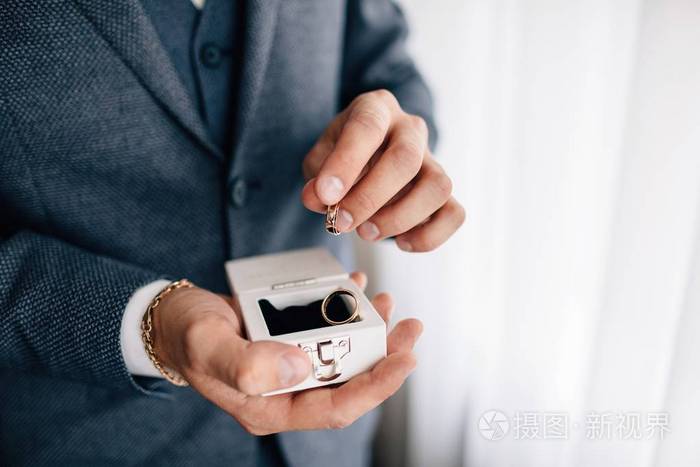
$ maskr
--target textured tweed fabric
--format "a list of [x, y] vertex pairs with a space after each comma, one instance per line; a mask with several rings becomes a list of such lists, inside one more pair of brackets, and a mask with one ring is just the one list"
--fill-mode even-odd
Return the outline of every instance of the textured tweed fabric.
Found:
[[[319, 216], [306, 211], [299, 201], [302, 158], [332, 117], [357, 93], [381, 87], [393, 90], [406, 109], [430, 119], [430, 99], [424, 84], [402, 48], [405, 26], [401, 13], [385, 0], [343, 2], [258, 0], [246, 1], [245, 33], [234, 145], [230, 154], [224, 154], [213, 142], [138, 0], [3, 0], [0, 4], [0, 465], [255, 465], [260, 444], [230, 417], [189, 389], [172, 388], [160, 381], [132, 378], [125, 369], [119, 346], [119, 326], [125, 303], [136, 288], [159, 277], [187, 277], [205, 288], [226, 292], [223, 261], [232, 258], [313, 245], [327, 245], [343, 258], [349, 258], [347, 241], [326, 236]], [[280, 443], [288, 463], [293, 466], [359, 466], [367, 463], [374, 419], [371, 414], [345, 430], [281, 434]]]

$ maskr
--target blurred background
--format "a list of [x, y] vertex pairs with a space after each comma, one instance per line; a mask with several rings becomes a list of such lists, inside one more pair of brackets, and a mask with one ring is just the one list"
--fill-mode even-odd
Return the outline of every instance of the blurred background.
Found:
[[373, 290], [390, 290], [398, 300], [397, 317], [417, 316], [426, 326], [418, 350], [419, 366], [401, 396], [387, 403], [377, 453], [382, 466], [699, 466], [700, 446], [695, 432], [700, 415], [700, 49], [700, 2], [694, 0], [445, 0], [437, 2], [402, 0], [401, 4], [412, 26], [411, 49], [434, 90], [441, 136], [437, 155], [455, 181], [455, 194], [467, 208], [468, 220], [460, 233], [438, 252], [421, 255], [404, 254], [391, 245], [359, 246], [365, 267], [371, 272]]

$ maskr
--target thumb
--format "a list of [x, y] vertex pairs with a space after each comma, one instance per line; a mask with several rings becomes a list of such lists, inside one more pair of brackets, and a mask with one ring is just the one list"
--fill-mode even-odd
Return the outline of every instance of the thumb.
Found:
[[301, 196], [302, 204], [308, 209], [314, 212], [321, 213], [326, 213], [327, 206], [320, 200], [316, 194], [314, 186], [315, 186], [316, 178], [311, 178], [305, 185], [302, 190]]
[[213, 365], [215, 374], [221, 381], [247, 395], [257, 395], [279, 389], [290, 387], [304, 380], [310, 374], [311, 366], [308, 356], [298, 347], [273, 341], [263, 341], [253, 342], [237, 337], [228, 352], [218, 352]]

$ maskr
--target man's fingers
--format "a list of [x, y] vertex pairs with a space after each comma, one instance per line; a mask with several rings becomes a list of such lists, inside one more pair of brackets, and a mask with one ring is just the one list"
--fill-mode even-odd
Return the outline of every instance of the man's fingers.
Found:
[[358, 418], [376, 407], [395, 393], [401, 386], [405, 380], [416, 367], [416, 359], [412, 352], [402, 352], [390, 355], [375, 366], [371, 371], [359, 375], [336, 389], [333, 398], [333, 407], [335, 414], [332, 420], [334, 426], [340, 428], [347, 426]]
[[399, 322], [389, 334], [387, 338], [387, 353], [391, 354], [399, 352], [406, 352], [412, 350], [416, 342], [422, 333], [423, 327], [421, 321], [414, 319], [404, 319]]
[[[394, 308], [394, 302], [391, 295], [387, 293], [378, 293], [372, 300], [372, 305], [385, 322], [387, 325], [389, 321]], [[361, 272], [353, 272], [351, 275], [351, 279], [364, 291], [367, 284], [367, 275]]]
[[399, 109], [398, 103], [391, 93], [387, 91], [376, 91], [359, 96], [347, 110], [346, 119], [333, 149], [321, 166], [314, 185], [316, 194], [322, 203], [326, 205], [331, 205], [339, 202], [349, 191], [367, 163], [383, 142], [390, 128], [393, 116]]
[[362, 179], [357, 182], [342, 200], [337, 222], [338, 229], [342, 232], [350, 231], [365, 221], [385, 205], [420, 172], [427, 146], [427, 126], [419, 117], [405, 116], [394, 128], [391, 132], [387, 148], [377, 162]]
[[424, 252], [433, 250], [442, 244], [464, 223], [465, 217], [465, 213], [464, 209], [454, 198], [450, 198], [446, 204], [430, 217], [428, 221], [419, 225], [407, 232], [396, 237], [396, 243], [399, 248], [405, 251], [414, 252]]
[[401, 234], [415, 227], [442, 207], [450, 199], [452, 188], [452, 182], [438, 163], [426, 156], [425, 162], [418, 175], [412, 187], [401, 197], [394, 202], [386, 205], [382, 208], [367, 221], [357, 227], [357, 234], [365, 240], [372, 241]]
[[393, 299], [390, 294], [384, 293], [380, 293], [375, 296], [372, 300], [372, 304], [378, 313], [387, 324], [389, 323], [392, 314], [394, 309], [394, 303]]
[[365, 273], [356, 271], [356, 272], [351, 273], [350, 278], [357, 284], [360, 289], [364, 291], [366, 287], [367, 283], [367, 277]]

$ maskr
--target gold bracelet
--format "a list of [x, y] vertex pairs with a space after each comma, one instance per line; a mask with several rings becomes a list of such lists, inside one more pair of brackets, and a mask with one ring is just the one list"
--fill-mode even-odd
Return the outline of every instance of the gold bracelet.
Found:
[[181, 279], [170, 284], [157, 295], [149, 305], [142, 319], [141, 325], [142, 337], [146, 351], [151, 361], [166, 380], [177, 386], [189, 386], [188, 382], [179, 374], [175, 371], [164, 366], [160, 361], [155, 352], [154, 346], [153, 329], [153, 313], [166, 295], [175, 290], [181, 288], [190, 288], [194, 286], [191, 282], [186, 279]]

